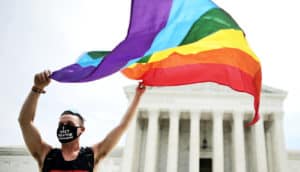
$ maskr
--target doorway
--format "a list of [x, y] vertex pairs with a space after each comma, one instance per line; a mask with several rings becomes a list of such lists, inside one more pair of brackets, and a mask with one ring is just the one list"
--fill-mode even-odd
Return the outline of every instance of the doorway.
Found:
[[200, 171], [198, 172], [212, 172], [212, 159], [208, 158], [200, 158], [199, 161], [200, 168], [199, 169]]

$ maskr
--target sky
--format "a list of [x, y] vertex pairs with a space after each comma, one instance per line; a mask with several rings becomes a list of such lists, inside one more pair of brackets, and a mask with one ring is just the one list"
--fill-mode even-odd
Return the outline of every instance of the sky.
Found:
[[[126, 37], [130, 14], [130, 0], [53, 0], [49, 1], [31, 0], [0, 0], [0, 76], [2, 80], [0, 86], [0, 146], [19, 146], [24, 144], [17, 121], [20, 109], [33, 84], [33, 78], [34, 74], [47, 69], [54, 71], [74, 62], [84, 52], [92, 50], [111, 50]], [[240, 1], [234, 0], [214, 0], [217, 4], [231, 14], [245, 32], [249, 43], [252, 49], [261, 60], [263, 76], [263, 84], [286, 91], [288, 95], [284, 103], [284, 130], [287, 149], [300, 149], [300, 128], [298, 124], [300, 117], [299, 101], [300, 93], [300, 81], [297, 75], [300, 73], [298, 43], [300, 39], [300, 25], [297, 18], [300, 14], [296, 1], [292, 0], [279, 1], [263, 0]], [[46, 89], [47, 93], [40, 97], [35, 120], [35, 124], [39, 129], [44, 140], [53, 145], [60, 145], [55, 135], [59, 114], [66, 109], [73, 109], [82, 113], [86, 118], [86, 131], [81, 140], [83, 145], [89, 145], [102, 140], [109, 131], [118, 124], [126, 110], [128, 102], [123, 90], [126, 85], [138, 84], [137, 82], [128, 79], [119, 73], [117, 73], [103, 79], [93, 82], [77, 84], [64, 84], [53, 81]], [[123, 146], [125, 137], [123, 137], [118, 146]]]

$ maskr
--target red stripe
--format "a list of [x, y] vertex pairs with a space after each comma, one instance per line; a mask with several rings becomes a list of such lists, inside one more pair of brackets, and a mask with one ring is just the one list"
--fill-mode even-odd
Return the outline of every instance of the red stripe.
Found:
[[238, 49], [230, 48], [219, 48], [221, 49], [216, 49], [198, 53], [194, 54], [189, 54], [185, 55], [176, 53], [171, 54], [166, 58], [160, 61], [144, 63], [138, 63], [132, 68], [126, 68], [122, 71], [126, 76], [130, 78], [137, 79], [145, 73], [151, 68], [167, 68], [192, 64], [224, 64], [232, 66], [238, 68], [252, 76], [259, 70], [260, 66], [259, 62], [255, 61], [251, 56], [244, 52]]
[[189, 65], [170, 68], [153, 68], [148, 70], [141, 78], [144, 82], [145, 85], [154, 86], [171, 86], [187, 84], [202, 82], [215, 82], [224, 85], [228, 86], [235, 90], [248, 93], [254, 96], [254, 106], [255, 112], [253, 120], [247, 125], [253, 125], [259, 118], [258, 112], [260, 99], [261, 81], [261, 72], [262, 71], [258, 70], [254, 77], [253, 77], [239, 69], [228, 65], [220, 64], [193, 64]]

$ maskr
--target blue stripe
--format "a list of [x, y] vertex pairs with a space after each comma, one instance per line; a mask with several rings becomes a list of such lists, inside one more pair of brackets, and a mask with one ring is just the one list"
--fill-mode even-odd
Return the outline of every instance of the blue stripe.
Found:
[[[144, 56], [153, 54], [155, 52], [174, 47], [178, 46], [182, 41], [188, 33], [190, 29], [193, 25], [204, 13], [213, 8], [218, 6], [210, 0], [174, 0], [171, 10], [171, 13], [165, 28], [161, 30], [155, 38], [150, 48], [144, 55]], [[142, 57], [130, 60], [124, 67], [127, 67], [141, 59]]]
[[103, 59], [103, 57], [102, 57], [95, 59], [91, 58], [88, 54], [89, 53], [85, 53], [81, 55], [78, 60], [77, 63], [78, 64], [82, 67], [84, 68], [85, 67], [92, 66], [96, 67], [100, 64]]

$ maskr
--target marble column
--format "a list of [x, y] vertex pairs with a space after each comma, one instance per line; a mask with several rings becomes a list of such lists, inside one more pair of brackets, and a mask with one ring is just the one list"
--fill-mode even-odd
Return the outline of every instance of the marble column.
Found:
[[178, 111], [170, 111], [169, 114], [170, 123], [169, 126], [169, 134], [168, 143], [167, 162], [167, 172], [177, 172], [178, 170], [178, 152], [179, 134], [179, 130], [180, 112]]
[[213, 172], [224, 172], [224, 160], [223, 135], [223, 113], [220, 111], [215, 111], [217, 112], [213, 112]]
[[238, 111], [237, 111], [233, 113], [233, 127], [232, 131], [233, 135], [233, 157], [234, 159], [233, 164], [234, 172], [246, 172], [246, 167], [245, 150], [244, 131], [243, 117], [244, 117], [242, 112]]
[[[135, 170], [133, 168], [134, 164], [133, 162], [135, 153], [136, 143], [137, 119], [137, 114], [136, 114], [132, 120], [132, 121], [129, 127], [126, 141], [125, 148], [123, 154], [122, 162], [121, 167], [121, 171], [124, 172], [131, 172]], [[135, 112], [137, 113], [139, 112]]]
[[253, 145], [255, 152], [254, 159], [256, 166], [256, 170], [253, 171], [258, 172], [266, 172], [268, 171], [267, 164], [266, 147], [265, 138], [263, 121], [263, 117], [261, 117], [261, 119], [256, 122], [252, 127], [253, 139], [254, 144]]
[[286, 164], [287, 162], [287, 155], [284, 139], [285, 141], [283, 130], [283, 113], [276, 113], [274, 114], [273, 115], [273, 119], [272, 123], [273, 123], [272, 127], [273, 151], [274, 164], [276, 171], [277, 172], [285, 172], [287, 168]]
[[145, 158], [144, 172], [154, 172], [156, 171], [157, 153], [158, 140], [159, 128], [159, 111], [152, 110], [148, 112], [148, 127], [147, 136]]
[[200, 148], [200, 141], [199, 143], [200, 137], [200, 123], [201, 113], [199, 112], [191, 112], [190, 115], [190, 140], [189, 165], [189, 172], [199, 172], [199, 168]]

